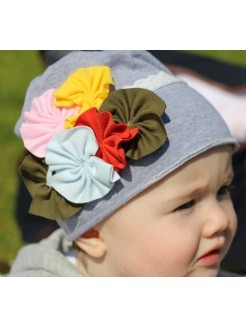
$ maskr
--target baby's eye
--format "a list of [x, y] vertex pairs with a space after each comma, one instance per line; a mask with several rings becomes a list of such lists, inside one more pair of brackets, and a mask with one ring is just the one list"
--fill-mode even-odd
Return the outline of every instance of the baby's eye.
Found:
[[175, 211], [179, 211], [186, 210], [192, 208], [195, 204], [195, 200], [190, 200], [192, 201], [187, 202], [180, 206], [175, 209]]
[[227, 185], [223, 186], [218, 190], [217, 195], [221, 197], [225, 196], [230, 195], [233, 187], [231, 186], [233, 185]]

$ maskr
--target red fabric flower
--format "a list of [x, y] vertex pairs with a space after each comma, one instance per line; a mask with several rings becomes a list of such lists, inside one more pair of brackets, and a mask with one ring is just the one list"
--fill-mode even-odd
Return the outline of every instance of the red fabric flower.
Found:
[[86, 126], [90, 127], [93, 131], [99, 144], [99, 148], [96, 154], [96, 156], [102, 159], [106, 162], [114, 166], [115, 170], [118, 171], [126, 167], [126, 160], [125, 151], [121, 143], [126, 143], [134, 138], [137, 134], [139, 129], [138, 128], [130, 129], [127, 124], [118, 124], [113, 121], [112, 114], [109, 112], [98, 112], [96, 108], [91, 108], [85, 112], [80, 115], [76, 121], [74, 126]]

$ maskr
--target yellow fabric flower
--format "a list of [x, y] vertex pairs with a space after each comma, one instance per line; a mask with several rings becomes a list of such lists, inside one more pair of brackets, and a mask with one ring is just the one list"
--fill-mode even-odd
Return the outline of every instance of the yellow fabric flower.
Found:
[[80, 106], [80, 110], [78, 115], [71, 117], [66, 119], [65, 126], [67, 128], [73, 127], [76, 120], [80, 114], [93, 107], [99, 108], [102, 103], [108, 95], [110, 90], [110, 85], [114, 85], [114, 84], [110, 69], [108, 66], [92, 66], [85, 68], [80, 68], [70, 75], [66, 81], [62, 84], [60, 88], [55, 91], [54, 96], [56, 97], [55, 106], [60, 107], [71, 107], [75, 105]]

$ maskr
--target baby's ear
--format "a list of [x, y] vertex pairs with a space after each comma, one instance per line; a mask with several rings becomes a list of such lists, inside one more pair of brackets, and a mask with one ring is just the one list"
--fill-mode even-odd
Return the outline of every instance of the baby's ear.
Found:
[[106, 245], [102, 238], [100, 236], [100, 230], [99, 232], [96, 228], [92, 228], [86, 232], [75, 240], [76, 245], [88, 255], [95, 258], [100, 258], [104, 256], [106, 252]]

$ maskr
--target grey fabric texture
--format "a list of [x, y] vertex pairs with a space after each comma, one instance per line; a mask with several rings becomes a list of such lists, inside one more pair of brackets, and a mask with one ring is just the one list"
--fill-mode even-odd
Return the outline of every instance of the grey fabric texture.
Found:
[[70, 251], [72, 247], [72, 243], [67, 240], [65, 233], [62, 229], [57, 229], [49, 238], [45, 239], [39, 243], [35, 244], [31, 244], [24, 247], [20, 250], [14, 262], [8, 275], [10, 277], [77, 277], [81, 277], [82, 275], [74, 265], [66, 258], [66, 254]]
[[[177, 81], [157, 89], [155, 93], [161, 97], [166, 103], [166, 111], [162, 118], [168, 137], [167, 142], [155, 152], [137, 161], [130, 160], [126, 168], [119, 172], [121, 178], [107, 195], [100, 199], [86, 204], [82, 211], [65, 221], [58, 220], [59, 225], [66, 231], [69, 240], [75, 240], [78, 236], [106, 218], [120, 207], [137, 195], [194, 157], [212, 148], [229, 144], [236, 145], [236, 141], [232, 137], [224, 121], [208, 101], [182, 81]], [[24, 111], [29, 110], [33, 98], [38, 96], [48, 89], [59, 87], [70, 74], [80, 67], [86, 67], [96, 65], [105, 65], [110, 66], [117, 90], [132, 85], [140, 79], [146, 79], [163, 71], [170, 75], [173, 75], [168, 69], [149, 53], [144, 51], [112, 51], [90, 52], [75, 51], [52, 65], [39, 77], [32, 82], [28, 89], [22, 114], [16, 125], [16, 133], [19, 134], [19, 129]]]

